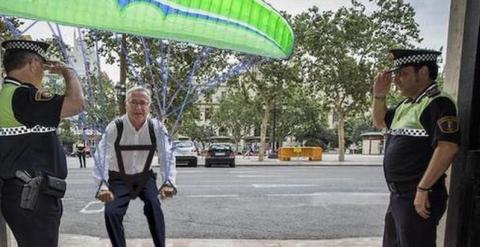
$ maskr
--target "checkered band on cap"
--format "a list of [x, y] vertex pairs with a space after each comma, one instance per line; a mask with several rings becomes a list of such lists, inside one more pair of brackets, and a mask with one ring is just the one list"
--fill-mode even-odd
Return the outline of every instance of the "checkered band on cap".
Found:
[[35, 53], [39, 55], [43, 58], [46, 59], [47, 56], [45, 47], [42, 47], [40, 42], [36, 42], [19, 40], [15, 40], [11, 41], [6, 41], [4, 44], [4, 48], [7, 50], [11, 49], [15, 49], [26, 50]]
[[420, 54], [416, 55], [412, 55], [395, 59], [394, 62], [393, 66], [396, 67], [401, 67], [402, 65], [409, 64], [417, 63], [432, 62], [436, 62], [437, 60], [437, 54]]
[[42, 133], [55, 132], [57, 128], [49, 127], [45, 127], [37, 125], [38, 126], [36, 126], [32, 128], [28, 128], [25, 126], [18, 127], [4, 128], [0, 128], [0, 136], [15, 136], [28, 134], [33, 133]]
[[427, 137], [429, 136], [425, 129], [392, 129], [387, 131], [387, 134], [401, 136], [405, 136], [422, 137]]

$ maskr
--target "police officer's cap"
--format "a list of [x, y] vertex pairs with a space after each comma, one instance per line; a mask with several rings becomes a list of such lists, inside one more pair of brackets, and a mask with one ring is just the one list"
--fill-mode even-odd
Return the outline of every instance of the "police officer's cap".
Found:
[[9, 40], [2, 42], [1, 46], [7, 51], [19, 51], [21, 50], [30, 52], [40, 56], [40, 57], [46, 61], [47, 59], [47, 50], [49, 46], [49, 44], [43, 42], [26, 40]]
[[390, 72], [395, 71], [403, 67], [414, 65], [421, 65], [433, 63], [437, 63], [437, 58], [442, 53], [434, 50], [418, 49], [393, 49], [389, 51], [393, 56], [394, 62], [392, 67], [388, 71]]

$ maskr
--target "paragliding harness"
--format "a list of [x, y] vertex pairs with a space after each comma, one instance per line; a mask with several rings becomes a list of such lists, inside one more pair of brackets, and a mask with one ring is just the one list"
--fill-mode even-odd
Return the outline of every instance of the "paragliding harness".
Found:
[[[125, 181], [129, 190], [130, 198], [134, 199], [141, 193], [145, 186], [149, 178], [149, 177], [153, 175], [153, 171], [150, 169], [155, 150], [157, 146], [156, 143], [156, 138], [154, 130], [153, 121], [150, 119], [146, 120], [148, 121], [149, 132], [151, 141], [151, 145], [120, 145], [120, 141], [122, 137], [123, 131], [123, 120], [119, 118], [115, 120], [115, 124], [117, 129], [117, 137], [114, 144], [117, 160], [118, 164], [119, 172], [109, 171], [109, 177], [112, 179], [121, 179]], [[147, 157], [143, 171], [141, 173], [133, 174], [126, 174], [123, 160], [122, 155], [122, 151], [149, 151], [148, 157]]]

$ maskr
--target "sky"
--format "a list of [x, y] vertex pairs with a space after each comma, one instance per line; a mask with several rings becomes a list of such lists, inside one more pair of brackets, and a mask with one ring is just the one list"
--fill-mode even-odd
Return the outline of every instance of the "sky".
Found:
[[[412, 5], [416, 13], [415, 17], [420, 29], [420, 36], [424, 38], [423, 42], [416, 47], [439, 50], [443, 46], [443, 56], [445, 56], [447, 41], [450, 4], [450, 0], [406, 0], [404, 1]], [[290, 14], [295, 15], [307, 10], [315, 5], [322, 11], [331, 10], [335, 10], [342, 6], [350, 6], [350, 0], [266, 0], [271, 6], [280, 11], [285, 11]], [[27, 32], [34, 39], [51, 37], [51, 32], [47, 25], [41, 23], [36, 25]], [[73, 29], [67, 28], [63, 28], [62, 34], [67, 44], [73, 45]], [[109, 75], [114, 81], [118, 81], [118, 73], [113, 72], [115, 67], [103, 65]], [[368, 0], [358, 0], [368, 6], [372, 6]]]

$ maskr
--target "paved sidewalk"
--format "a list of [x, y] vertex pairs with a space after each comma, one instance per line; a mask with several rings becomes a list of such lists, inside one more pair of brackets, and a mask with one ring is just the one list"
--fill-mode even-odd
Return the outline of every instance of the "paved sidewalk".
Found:
[[[167, 247], [374, 247], [381, 246], [381, 238], [351, 238], [349, 239], [323, 240], [251, 240], [225, 239], [217, 240], [195, 239], [167, 239]], [[94, 237], [83, 236], [62, 234], [60, 238], [60, 247], [111, 247], [110, 243], [108, 239], [102, 239]], [[155, 247], [150, 239], [130, 239], [126, 242], [128, 247]]]

